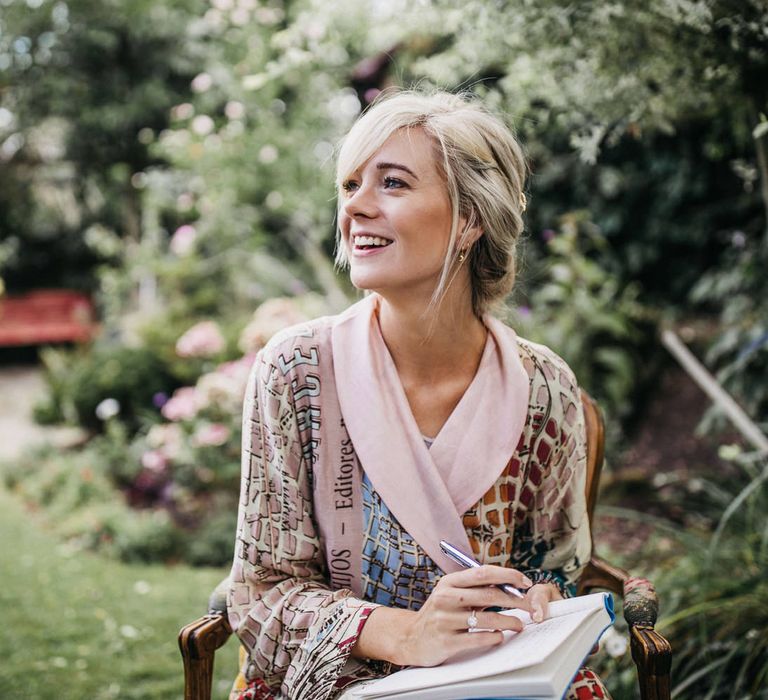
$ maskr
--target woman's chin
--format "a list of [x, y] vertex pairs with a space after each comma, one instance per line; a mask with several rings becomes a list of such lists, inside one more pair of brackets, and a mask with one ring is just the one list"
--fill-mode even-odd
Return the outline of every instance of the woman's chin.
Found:
[[369, 291], [374, 291], [386, 285], [384, 280], [381, 275], [370, 274], [369, 272], [357, 271], [353, 270], [350, 271], [350, 280], [354, 287], [360, 290]]

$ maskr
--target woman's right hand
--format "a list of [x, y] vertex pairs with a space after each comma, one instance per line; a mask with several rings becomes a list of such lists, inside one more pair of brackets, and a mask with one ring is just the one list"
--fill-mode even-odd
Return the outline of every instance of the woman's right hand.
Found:
[[[373, 658], [383, 658], [400, 665], [435, 666], [460, 653], [486, 649], [501, 643], [503, 639], [502, 630], [520, 631], [524, 625], [515, 617], [483, 610], [490, 607], [519, 607], [527, 609], [527, 600], [514, 598], [495, 586], [504, 583], [520, 588], [529, 588], [533, 583], [521, 573], [513, 569], [490, 565], [449, 574], [442, 577], [418, 612], [379, 607], [372, 612], [358, 640], [358, 652], [368, 649], [368, 653], [360, 654]], [[468, 619], [473, 612], [477, 618], [477, 629], [484, 631], [468, 632]], [[387, 648], [384, 654], [374, 652], [380, 645]]]

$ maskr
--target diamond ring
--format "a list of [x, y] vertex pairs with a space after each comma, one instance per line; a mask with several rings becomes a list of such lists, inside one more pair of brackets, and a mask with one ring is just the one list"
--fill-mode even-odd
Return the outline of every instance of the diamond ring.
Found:
[[478, 620], [474, 610], [473, 609], [467, 619], [467, 630], [470, 632], [474, 630], [477, 626]]

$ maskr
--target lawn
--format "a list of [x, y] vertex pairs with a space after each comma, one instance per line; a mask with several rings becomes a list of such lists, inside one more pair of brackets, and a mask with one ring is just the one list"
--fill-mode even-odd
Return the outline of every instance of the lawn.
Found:
[[[40, 516], [26, 509], [16, 497], [0, 488], [0, 540], [3, 554], [0, 558], [0, 609], [4, 613], [0, 639], [0, 697], [4, 700], [99, 700], [116, 698], [158, 700], [183, 698], [183, 671], [176, 638], [180, 626], [204, 613], [207, 595], [226, 572], [212, 569], [193, 569], [184, 566], [130, 565], [75, 550], [57, 539]], [[236, 670], [237, 642], [233, 637], [218, 654], [214, 685], [214, 698], [225, 698]]]

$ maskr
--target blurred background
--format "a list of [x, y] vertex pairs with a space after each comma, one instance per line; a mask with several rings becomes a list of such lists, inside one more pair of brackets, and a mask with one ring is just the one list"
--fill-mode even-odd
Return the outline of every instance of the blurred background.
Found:
[[[532, 170], [519, 276], [505, 319], [523, 335], [559, 351], [601, 405], [608, 421], [608, 458], [594, 534], [603, 556], [655, 581], [663, 604], [659, 629], [672, 640], [674, 698], [768, 698], [768, 473], [765, 432], [768, 419], [768, 11], [765, 0], [537, 0], [369, 0], [353, 4], [305, 0], [0, 0], [0, 538], [0, 603], [5, 617], [0, 643], [0, 698], [180, 698], [183, 684], [176, 630], [203, 612], [208, 593], [229, 569], [238, 496], [241, 401], [251, 358], [275, 331], [304, 319], [339, 311], [357, 298], [344, 275], [334, 271], [334, 152], [337, 142], [365, 106], [385, 87], [417, 85], [469, 90], [507, 118], [527, 148]], [[616, 699], [636, 697], [634, 667], [617, 637], [594, 660]], [[235, 673], [236, 640], [217, 657], [215, 693], [223, 699]], [[716, 387], [736, 399], [744, 413], [729, 419]]]

